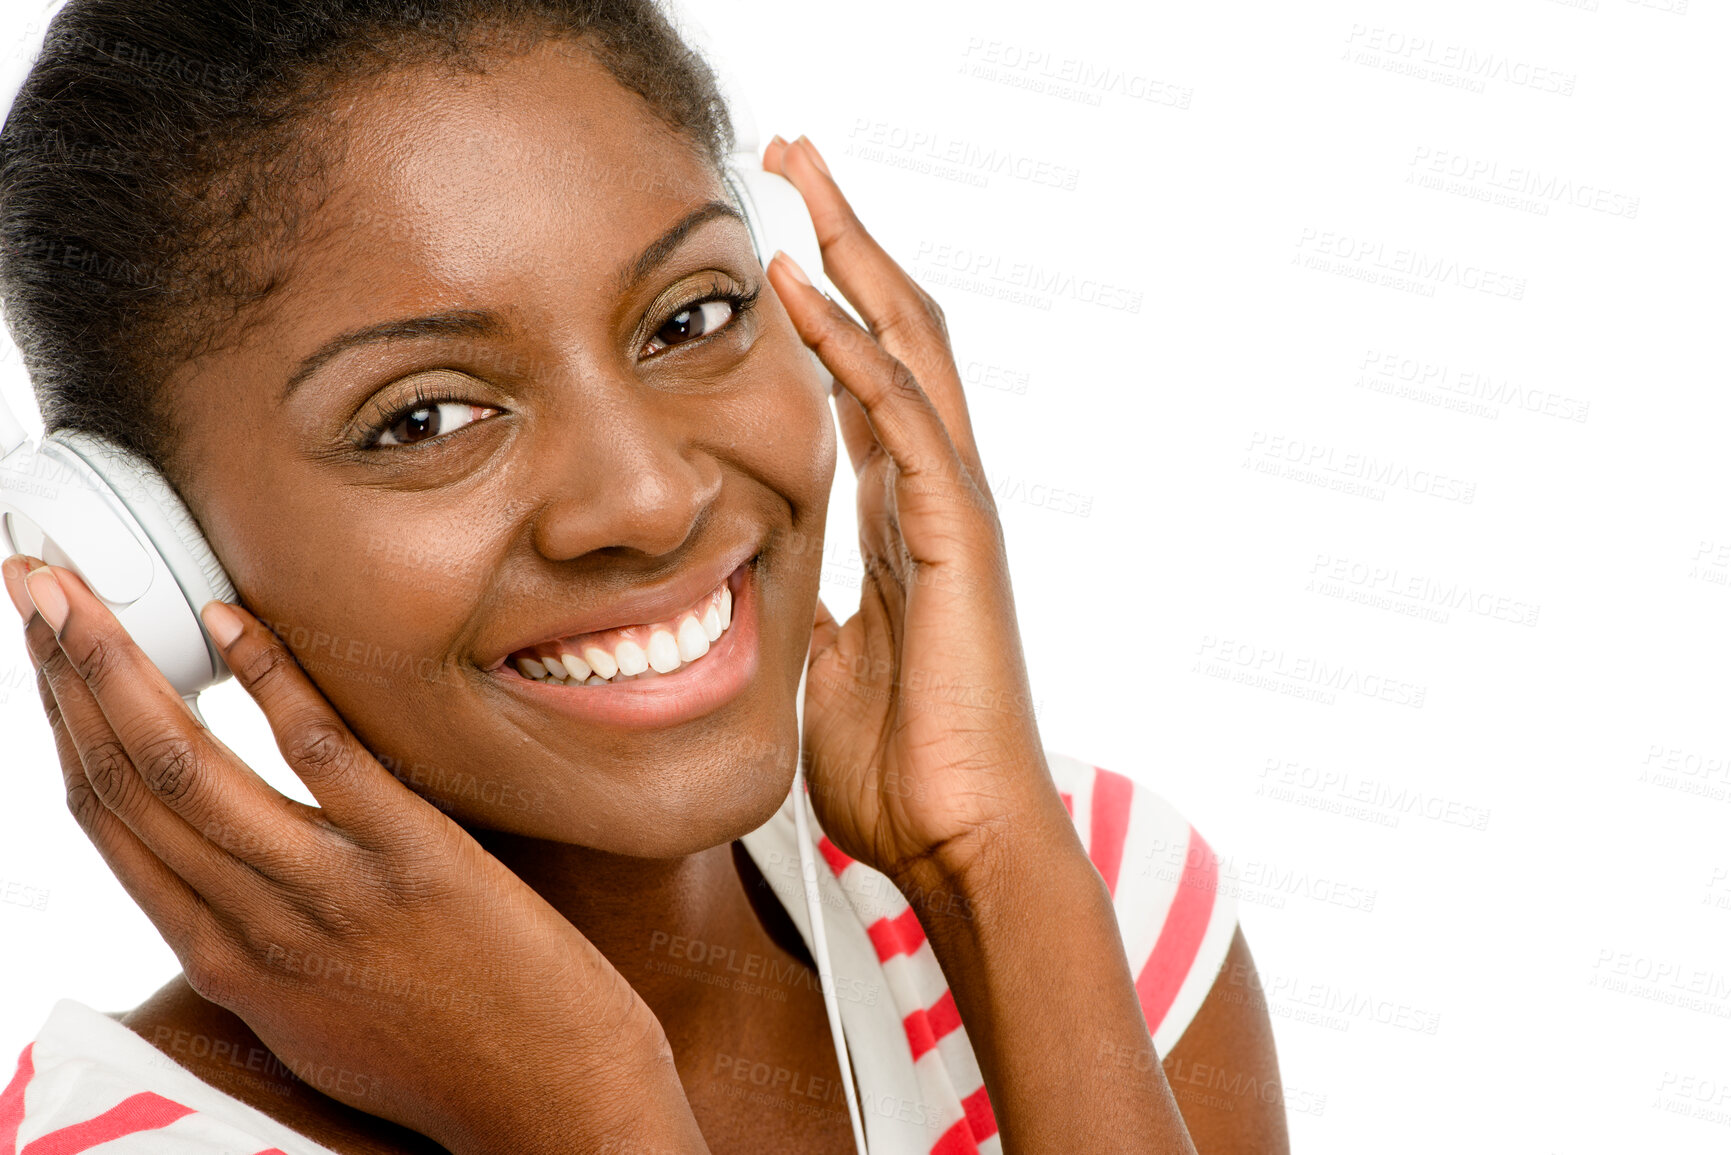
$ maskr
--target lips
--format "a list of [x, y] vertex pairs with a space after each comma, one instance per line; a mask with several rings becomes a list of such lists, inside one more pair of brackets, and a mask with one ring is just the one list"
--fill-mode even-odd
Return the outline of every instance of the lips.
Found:
[[759, 591], [754, 564], [741, 564], [728, 576], [725, 586], [733, 604], [731, 621], [703, 655], [664, 674], [651, 669], [634, 676], [619, 674], [601, 684], [576, 683], [569, 678], [557, 681], [527, 675], [512, 662], [503, 660], [490, 672], [503, 692], [538, 710], [574, 718], [590, 724], [641, 730], [663, 729], [701, 718], [737, 698], [754, 680], [758, 663]]
[[725, 581], [690, 606], [661, 621], [592, 632], [541, 643], [513, 652], [508, 663], [531, 680], [570, 686], [601, 686], [636, 677], [650, 677], [669, 674], [704, 657], [731, 625], [733, 594]]
[[[682, 615], [728, 582], [731, 575], [756, 558], [760, 545], [753, 542], [735, 546], [707, 562], [693, 564], [661, 582], [645, 585], [616, 596], [596, 600], [563, 620], [551, 622], [528, 635], [511, 641], [481, 668], [493, 673], [508, 665], [517, 673], [512, 658], [548, 654], [557, 657], [561, 644], [575, 639], [654, 626], [673, 620], [676, 629]], [[649, 636], [643, 635], [639, 642], [647, 642]]]

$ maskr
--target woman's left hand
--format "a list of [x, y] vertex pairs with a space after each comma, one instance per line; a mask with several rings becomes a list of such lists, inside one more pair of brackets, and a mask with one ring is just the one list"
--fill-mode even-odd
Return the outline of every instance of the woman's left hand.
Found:
[[809, 140], [788, 144], [776, 137], [765, 152], [764, 168], [784, 175], [802, 192], [822, 248], [825, 272], [870, 328], [868, 332], [813, 286], [785, 253], [770, 263], [769, 275], [798, 332], [835, 377], [837, 414], [857, 479], [860, 546], [865, 571], [859, 610], [841, 624], [819, 603], [808, 670], [804, 743], [810, 758], [811, 797], [819, 822], [839, 849], [901, 882], [930, 867], [949, 880], [972, 869], [992, 835], [1030, 819], [1069, 823], [1047, 769], [1034, 717], [1012, 598], [1002, 528], [973, 436], [942, 310], [866, 232]]

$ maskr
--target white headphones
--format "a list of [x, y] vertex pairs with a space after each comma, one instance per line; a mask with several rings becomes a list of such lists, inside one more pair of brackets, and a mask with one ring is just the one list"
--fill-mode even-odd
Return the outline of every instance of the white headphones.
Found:
[[[0, 398], [0, 551], [33, 555], [79, 574], [195, 711], [197, 695], [230, 675], [198, 612], [211, 599], [235, 602], [237, 594], [193, 517], [165, 478], [141, 457], [103, 438], [76, 432], [53, 433], [33, 447], [24, 428]], [[748, 107], [710, 52], [706, 52], [734, 120], [736, 143], [723, 177], [747, 222], [756, 254], [765, 265], [778, 248], [786, 251], [823, 288], [828, 289], [818, 242], [801, 195], [787, 179], [761, 169], [761, 147]], [[797, 766], [792, 789], [797, 836], [813, 949], [858, 1151], [867, 1151], [824, 930], [816, 864], [808, 827], [803, 770]], [[681, 33], [702, 50], [710, 45], [701, 27], [682, 21]], [[803, 669], [795, 702], [802, 733], [805, 680]], [[57, 0], [41, 20], [44, 26], [65, 0]], [[8, 114], [17, 90], [5, 99]]]

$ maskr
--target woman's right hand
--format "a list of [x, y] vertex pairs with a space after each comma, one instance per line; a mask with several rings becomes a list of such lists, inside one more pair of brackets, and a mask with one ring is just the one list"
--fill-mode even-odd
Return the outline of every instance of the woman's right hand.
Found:
[[61, 760], [69, 810], [178, 957], [195, 992], [237, 1014], [283, 1062], [337, 1100], [424, 1134], [453, 1152], [606, 1149], [705, 1151], [659, 1022], [617, 970], [561, 915], [439, 810], [405, 787], [365, 750], [274, 634], [242, 609], [214, 602], [204, 617], [236, 677], [264, 711], [285, 759], [320, 804], [311, 808], [274, 791], [198, 721], [106, 607], [75, 574], [16, 557], [5, 563], [5, 583], [22, 613], [39, 689]]

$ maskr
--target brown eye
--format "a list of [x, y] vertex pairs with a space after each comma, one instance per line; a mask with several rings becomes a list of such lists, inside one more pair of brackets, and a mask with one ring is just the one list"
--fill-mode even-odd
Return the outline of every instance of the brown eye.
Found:
[[698, 303], [682, 309], [667, 321], [644, 346], [643, 356], [652, 356], [667, 348], [712, 333], [727, 324], [736, 311], [730, 300], [715, 300]]
[[399, 414], [394, 422], [381, 433], [377, 443], [382, 446], [409, 445], [447, 433], [498, 411], [460, 401], [420, 405]]

